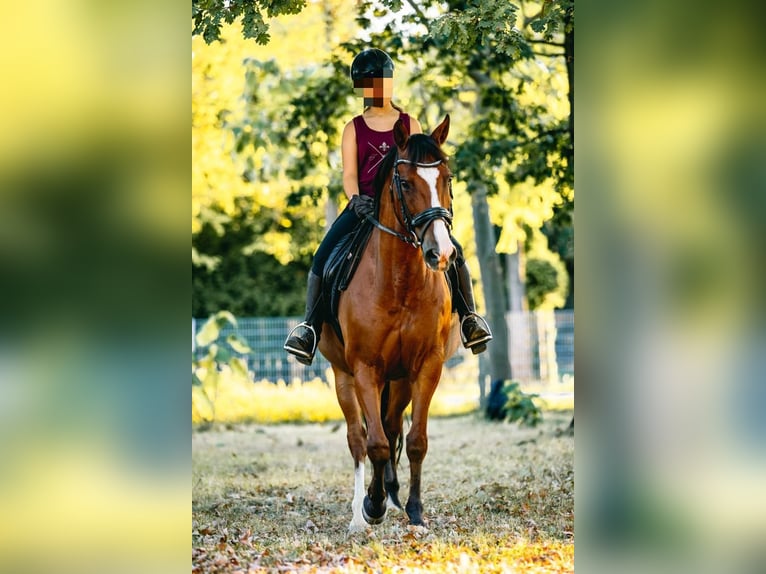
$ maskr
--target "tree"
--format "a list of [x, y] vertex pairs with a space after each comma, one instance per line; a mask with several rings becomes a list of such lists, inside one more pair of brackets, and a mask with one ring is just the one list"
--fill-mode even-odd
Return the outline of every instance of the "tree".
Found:
[[[538, 229], [551, 217], [556, 206], [571, 204], [573, 184], [572, 160], [573, 124], [571, 103], [568, 113], [556, 113], [551, 104], [556, 98], [530, 98], [531, 91], [541, 94], [539, 78], [534, 69], [544, 60], [556, 58], [561, 55], [546, 48], [560, 46], [556, 39], [566, 29], [573, 35], [573, 2], [544, 2], [527, 16], [509, 1], [484, 1], [448, 2], [448, 11], [430, 25], [430, 34], [422, 46], [430, 46], [436, 53], [433, 59], [444, 77], [457, 75], [465, 80], [460, 85], [472, 84], [473, 97], [465, 102], [474, 114], [467, 136], [455, 156], [462, 176], [470, 181], [478, 250], [485, 255], [479, 258], [489, 317], [498, 338], [490, 347], [492, 379], [510, 378], [507, 345], [504, 340], [506, 307], [500, 300], [503, 280], [494, 251], [516, 254], [513, 264], [520, 265], [519, 251], [526, 238], [525, 229]], [[523, 294], [517, 289], [508, 291], [516, 298], [508, 306], [520, 308]], [[494, 238], [490, 231], [493, 212], [495, 221], [503, 228], [499, 238]], [[574, 83], [568, 81], [568, 100], [572, 101]], [[445, 101], [458, 90], [448, 85]], [[536, 45], [546, 46], [540, 53], [533, 49]], [[515, 27], [521, 16], [521, 30]], [[422, 18], [423, 8], [415, 10]]]
[[[315, 121], [320, 114], [308, 115], [311, 107], [320, 105], [323, 97], [335, 101], [340, 114], [344, 112], [343, 101], [352, 102], [352, 94], [339, 94], [328, 71], [317, 71], [314, 59], [331, 57], [323, 35], [347, 32], [354, 15], [340, 0], [325, 0], [321, 6], [313, 4], [289, 22], [276, 26], [284, 32], [263, 49], [232, 27], [222, 28], [219, 41], [209, 44], [200, 36], [193, 37], [192, 112], [193, 154], [193, 256], [193, 315], [199, 318], [224, 309], [239, 315], [297, 315], [303, 312], [304, 285], [314, 249], [321, 238], [324, 219], [317, 207], [334, 193], [340, 193], [340, 179], [330, 160], [340, 141], [331, 120]], [[302, 30], [308, 38], [298, 46], [288, 39]], [[312, 130], [320, 124], [327, 126], [322, 133]], [[312, 94], [302, 100], [297, 95]]]
[[[300, 220], [285, 220], [281, 211], [273, 209], [254, 211], [251, 198], [237, 198], [234, 214], [224, 213], [221, 207], [214, 208], [198, 232], [193, 235], [192, 286], [192, 315], [202, 319], [224, 309], [237, 316], [281, 316], [302, 314], [304, 305], [304, 279], [311, 264], [310, 255], [306, 254], [284, 264], [263, 248], [258, 248], [258, 242], [290, 221], [289, 225], [296, 240], [305, 243], [315, 242], [321, 231], [317, 226]], [[311, 240], [300, 238], [309, 235]]]
[[269, 26], [263, 18], [264, 10], [268, 18], [286, 14], [297, 14], [306, 7], [306, 0], [192, 0], [193, 35], [201, 35], [208, 44], [221, 39], [221, 30], [224, 23], [230, 25], [237, 21], [241, 23], [242, 36], [246, 39], [253, 39], [259, 44], [266, 44], [270, 41]]

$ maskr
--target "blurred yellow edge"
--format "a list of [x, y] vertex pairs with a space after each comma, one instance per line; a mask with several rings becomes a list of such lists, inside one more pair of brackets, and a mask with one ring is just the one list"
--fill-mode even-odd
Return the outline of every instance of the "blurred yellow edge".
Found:
[[[318, 378], [305, 383], [295, 380], [288, 385], [282, 380], [275, 382], [261, 380], [253, 382], [238, 375], [225, 368], [220, 374], [217, 386], [192, 387], [192, 423], [196, 425], [207, 423], [268, 423], [341, 421], [343, 416], [335, 394], [332, 372], [326, 373], [329, 384]], [[460, 384], [441, 384], [437, 389], [432, 400], [430, 411], [431, 416], [449, 416], [465, 414], [477, 411], [479, 406], [479, 393], [478, 382]], [[573, 410], [574, 402], [571, 396], [534, 399], [543, 410]]]
[[82, 436], [79, 441], [50, 439], [35, 445], [27, 444], [24, 452], [13, 454], [14, 469], [5, 476], [0, 489], [0, 505], [4, 519], [0, 523], [0, 571], [28, 571], [43, 570], [61, 572], [164, 572], [169, 565], [183, 563], [188, 552], [189, 504], [191, 489], [188, 466], [183, 464], [157, 469], [135, 464], [126, 457], [117, 444], [98, 436]]

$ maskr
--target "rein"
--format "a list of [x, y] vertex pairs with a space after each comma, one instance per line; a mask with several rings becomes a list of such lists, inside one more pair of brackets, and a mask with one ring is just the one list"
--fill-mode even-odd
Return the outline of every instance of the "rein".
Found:
[[[403, 234], [382, 224], [369, 214], [366, 219], [380, 230], [392, 235], [416, 248], [421, 247], [423, 237], [429, 226], [438, 219], [442, 219], [450, 230], [452, 226], [452, 216], [451, 204], [449, 210], [441, 206], [427, 208], [413, 217], [408, 209], [403, 195], [398, 168], [399, 164], [405, 164], [423, 168], [435, 167], [443, 163], [442, 159], [429, 163], [413, 162], [409, 160], [396, 158], [393, 168], [394, 175], [390, 187], [392, 203], [394, 199], [394, 183], [401, 210], [401, 218], [396, 214], [397, 221], [405, 228], [408, 235]], [[424, 226], [421, 236], [417, 236], [416, 227]], [[450, 180], [450, 198], [452, 198], [451, 178]]]

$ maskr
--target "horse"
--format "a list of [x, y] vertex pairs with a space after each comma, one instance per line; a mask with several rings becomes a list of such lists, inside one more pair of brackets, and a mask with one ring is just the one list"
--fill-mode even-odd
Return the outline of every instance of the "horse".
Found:
[[[342, 338], [326, 325], [318, 348], [333, 367], [336, 395], [346, 421], [348, 446], [355, 465], [350, 533], [383, 521], [387, 508], [402, 509], [396, 468], [401, 448], [404, 409], [412, 402], [411, 425], [406, 438], [406, 453], [410, 463], [410, 489], [405, 509], [411, 525], [425, 526], [421, 496], [421, 468], [428, 447], [427, 422], [429, 407], [445, 362], [456, 350], [460, 341], [457, 316], [453, 314], [450, 288], [445, 273], [457, 255], [449, 234], [452, 220], [451, 172], [441, 147], [448, 136], [449, 114], [430, 134], [411, 134], [401, 119], [393, 126], [394, 145], [382, 162], [375, 182], [377, 218], [367, 217], [374, 227], [351, 282], [339, 298], [338, 315]], [[371, 460], [373, 476], [364, 494], [365, 457]]]

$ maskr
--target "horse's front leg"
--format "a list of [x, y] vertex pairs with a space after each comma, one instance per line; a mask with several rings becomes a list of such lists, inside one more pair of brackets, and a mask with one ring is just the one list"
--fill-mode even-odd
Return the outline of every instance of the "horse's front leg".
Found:
[[424, 365], [413, 385], [412, 404], [412, 425], [406, 440], [406, 450], [410, 465], [410, 486], [409, 497], [405, 508], [410, 520], [410, 524], [424, 526], [424, 521], [422, 516], [423, 508], [421, 500], [421, 477], [422, 463], [428, 450], [427, 423], [428, 412], [432, 397], [440, 378], [443, 363], [439, 360]]
[[372, 464], [373, 470], [373, 475], [362, 507], [364, 519], [371, 524], [381, 523], [386, 512], [384, 478], [385, 467], [389, 457], [389, 444], [381, 420], [381, 393], [384, 381], [381, 374], [373, 368], [365, 366], [355, 367], [355, 385], [356, 395], [363, 412], [367, 425], [367, 454]]
[[347, 424], [347, 434], [348, 446], [355, 464], [354, 481], [354, 493], [352, 503], [352, 517], [349, 527], [349, 532], [363, 531], [367, 524], [363, 515], [365, 462], [366, 456], [366, 433], [362, 422], [360, 409], [354, 387], [354, 379], [349, 375], [338, 369], [333, 368], [335, 375], [335, 384], [336, 394]]

